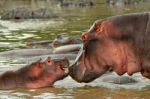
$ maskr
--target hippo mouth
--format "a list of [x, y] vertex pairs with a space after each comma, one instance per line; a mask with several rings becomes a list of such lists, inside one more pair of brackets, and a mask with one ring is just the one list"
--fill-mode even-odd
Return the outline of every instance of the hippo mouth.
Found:
[[70, 73], [69, 72], [69, 67], [68, 69], [69, 65], [69, 64], [61, 66], [60, 65], [60, 69], [66, 74]]
[[[77, 74], [76, 76], [74, 69], [72, 69], [78, 67], [79, 63], [80, 65], [81, 59], [82, 57], [85, 52], [84, 45], [81, 45], [81, 47], [74, 62], [69, 66], [69, 75], [74, 79], [76, 79]], [[81, 79], [81, 81], [84, 77], [84, 76], [86, 69], [84, 69], [81, 73], [80, 77], [77, 79]], [[80, 80], [77, 81], [80, 82]]]
[[[68, 59], [64, 58], [62, 59], [55, 59], [55, 62], [59, 64], [57, 65], [60, 65], [60, 69], [64, 72], [65, 75], [69, 74], [69, 63]], [[62, 60], [64, 61], [61, 61]]]
[[95, 52], [98, 46], [96, 46], [100, 43], [99, 42], [97, 39], [93, 39], [88, 42], [84, 43], [83, 47], [82, 45], [81, 47], [76, 58], [74, 63], [70, 66], [69, 67], [69, 75], [75, 80], [79, 82], [86, 82], [86, 83], [90, 82], [94, 80], [105, 72], [107, 68], [100, 67], [99, 69], [99, 65], [101, 65], [99, 61], [100, 61], [99, 58], [99, 57], [96, 52]]

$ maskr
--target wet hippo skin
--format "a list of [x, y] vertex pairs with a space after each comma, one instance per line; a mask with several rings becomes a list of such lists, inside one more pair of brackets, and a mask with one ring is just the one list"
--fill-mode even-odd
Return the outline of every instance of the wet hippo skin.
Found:
[[56, 48], [62, 46], [75, 44], [79, 44], [83, 42], [82, 41], [81, 38], [77, 37], [73, 37], [68, 35], [57, 35], [55, 39], [54, 40], [50, 40], [38, 41], [33, 41], [29, 39], [27, 42], [27, 47], [30, 48]]
[[141, 74], [145, 77], [150, 78], [150, 25], [150, 13], [149, 12], [145, 13], [137, 13], [124, 15], [109, 17], [105, 19], [99, 20], [96, 21], [89, 30], [88, 32], [84, 33], [83, 32], [82, 38], [84, 45], [84, 49], [83, 53], [80, 58], [76, 63], [76, 64], [69, 68], [71, 77], [79, 82], [88, 82], [92, 81], [108, 71], [108, 70], [112, 69], [114, 71], [119, 75], [124, 75], [122, 74], [127, 73], [129, 75], [131, 75], [137, 72], [141, 72]]
[[68, 35], [57, 35], [57, 37], [52, 41], [52, 45], [54, 48], [59, 47], [65, 45], [77, 44], [82, 43], [81, 38], [77, 37], [73, 37]]
[[15, 71], [10, 71], [4, 72], [4, 73], [0, 75], [0, 89], [3, 90], [10, 89], [18, 87], [33, 88], [38, 88], [52, 86], [54, 83], [55, 82], [64, 78], [68, 75], [68, 69], [69, 63], [67, 59], [66, 58], [60, 59], [51, 59], [49, 56], [47, 59], [42, 62], [39, 60], [31, 64], [19, 69]]

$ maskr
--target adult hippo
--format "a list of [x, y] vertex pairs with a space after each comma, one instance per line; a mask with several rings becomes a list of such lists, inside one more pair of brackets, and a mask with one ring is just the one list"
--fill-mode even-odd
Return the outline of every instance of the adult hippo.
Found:
[[149, 11], [148, 13], [139, 13], [124, 15], [111, 17], [104, 19], [96, 21], [87, 33], [83, 33], [82, 38], [84, 45], [82, 54], [80, 54], [80, 58], [78, 58], [76, 63], [68, 70], [70, 70], [70, 74], [72, 78], [79, 82], [88, 82], [92, 81], [97, 78], [111, 69], [115, 71], [118, 75], [123, 75], [124, 73], [128, 73], [128, 75], [132, 75], [132, 74], [137, 72], [141, 72], [142, 75], [150, 79], [150, 27], [150, 15]]
[[40, 60], [33, 63], [17, 70], [15, 71], [9, 71], [5, 72], [0, 75], [0, 89], [10, 89], [18, 87], [33, 88], [38, 88], [52, 86], [54, 83], [55, 82], [61, 79], [62, 79], [68, 75], [68, 69], [69, 63], [67, 59], [66, 58], [60, 59], [51, 59], [49, 56], [47, 59], [42, 62]]

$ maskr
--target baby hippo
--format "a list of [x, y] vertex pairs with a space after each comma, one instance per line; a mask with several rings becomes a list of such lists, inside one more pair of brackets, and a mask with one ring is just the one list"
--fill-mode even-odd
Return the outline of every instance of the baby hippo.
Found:
[[51, 59], [49, 56], [47, 59], [42, 62], [39, 60], [31, 64], [19, 69], [20, 70], [12, 71], [8, 71], [0, 75], [0, 89], [7, 90], [5, 89], [10, 89], [18, 87], [33, 88], [38, 88], [51, 86], [58, 80], [60, 80], [66, 77], [67, 76], [69, 71], [68, 70], [69, 63], [68, 59], [65, 58], [61, 59]]

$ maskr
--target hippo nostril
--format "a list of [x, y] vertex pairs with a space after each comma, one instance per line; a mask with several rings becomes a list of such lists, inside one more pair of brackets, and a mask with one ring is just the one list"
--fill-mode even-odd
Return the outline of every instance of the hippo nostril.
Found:
[[83, 43], [84, 42], [88, 40], [88, 33], [83, 33], [82, 36]]

